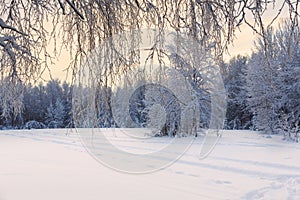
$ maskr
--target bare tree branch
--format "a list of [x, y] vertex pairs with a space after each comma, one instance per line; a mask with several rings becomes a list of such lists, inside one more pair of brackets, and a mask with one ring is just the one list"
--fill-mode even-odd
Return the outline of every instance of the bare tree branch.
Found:
[[0, 18], [0, 27], [3, 29], [9, 29], [23, 35], [27, 36], [28, 35], [24, 33], [11, 26], [7, 25], [3, 20], [4, 19]]
[[[1, 29], [0, 36], [0, 70], [3, 78], [13, 75], [25, 82], [39, 77], [52, 63], [56, 53], [56, 48], [66, 48], [70, 52], [71, 62], [67, 69], [71, 70], [72, 74], [76, 74], [76, 69], [83, 61], [87, 54], [96, 48], [110, 37], [123, 32], [146, 27], [158, 29], [154, 47], [149, 53], [149, 60], [155, 55], [162, 56], [163, 52], [159, 49], [164, 41], [164, 30], [170, 29], [180, 33], [187, 33], [206, 48], [210, 50], [217, 58], [222, 59], [223, 53], [234, 39], [236, 29], [244, 22], [261, 37], [265, 38], [268, 25], [265, 21], [266, 10], [277, 9], [278, 1], [272, 0], [182, 0], [136, 0], [132, 1], [126, 0], [115, 1], [109, 0], [60, 0], [54, 1], [36, 0], [32, 1], [16, 0], [10, 1], [0, 1], [0, 25]], [[299, 0], [285, 0], [276, 11], [276, 15], [269, 25], [275, 24], [282, 14], [287, 6], [292, 23], [297, 25], [299, 18]], [[134, 63], [138, 57], [138, 52], [132, 51], [130, 56], [131, 62], [122, 57], [124, 52], [117, 52], [113, 45], [109, 48], [112, 59], [106, 58], [108, 63], [113, 62], [114, 56], [119, 56], [118, 64], [123, 65], [130, 69], [129, 63]], [[54, 53], [49, 50], [49, 39], [54, 40]], [[141, 38], [135, 37], [129, 45], [137, 45]], [[127, 43], [120, 40], [119, 45]], [[107, 74], [114, 73], [107, 70]], [[124, 46], [124, 51], [129, 47]]]
[[74, 2], [73, 4], [70, 0], [66, 0], [66, 1], [78, 16], [83, 20], [84, 20], [84, 17], [81, 13], [76, 7], [74, 4]]

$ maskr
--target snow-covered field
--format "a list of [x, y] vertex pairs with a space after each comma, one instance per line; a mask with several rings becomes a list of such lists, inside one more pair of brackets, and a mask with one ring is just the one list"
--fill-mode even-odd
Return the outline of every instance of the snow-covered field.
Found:
[[[0, 200], [89, 200], [110, 199], [115, 200], [124, 199], [128, 200], [143, 199], [155, 200], [162, 199], [178, 200], [223, 199], [290, 199], [296, 200], [300, 199], [300, 144], [283, 141], [279, 135], [268, 138], [254, 132], [246, 131], [223, 131], [221, 140], [208, 158], [199, 161], [198, 156], [203, 138], [197, 138], [193, 145], [183, 157], [168, 168], [150, 174], [136, 175], [117, 172], [104, 166], [91, 157], [83, 147], [78, 136], [73, 132], [67, 135], [67, 130], [33, 130], [19, 131], [0, 131]], [[128, 142], [123, 142], [123, 148], [130, 149], [133, 145]], [[161, 138], [162, 143], [168, 142], [169, 138]]]

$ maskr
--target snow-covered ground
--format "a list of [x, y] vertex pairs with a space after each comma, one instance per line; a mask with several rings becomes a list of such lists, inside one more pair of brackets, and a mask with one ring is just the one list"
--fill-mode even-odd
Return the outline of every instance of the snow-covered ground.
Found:
[[[114, 200], [125, 199], [147, 199], [151, 200], [166, 199], [174, 200], [225, 199], [290, 199], [296, 200], [300, 199], [300, 144], [283, 141], [279, 135], [268, 138], [254, 132], [246, 131], [223, 131], [221, 139], [210, 156], [203, 160], [199, 160], [198, 156], [203, 138], [198, 138], [182, 158], [169, 167], [151, 174], [135, 175], [117, 172], [102, 165], [86, 152], [82, 145], [78, 136], [73, 132], [67, 135], [67, 130], [29, 130], [19, 131], [0, 131], [0, 200], [88, 200], [110, 199]], [[122, 142], [122, 148], [129, 150], [136, 147], [128, 142]], [[164, 143], [168, 142], [169, 138], [157, 138]]]

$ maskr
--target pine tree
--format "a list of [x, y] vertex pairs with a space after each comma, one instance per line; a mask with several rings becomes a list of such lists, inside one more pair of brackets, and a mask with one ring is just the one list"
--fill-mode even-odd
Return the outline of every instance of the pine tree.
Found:
[[63, 97], [62, 102], [64, 106], [65, 111], [64, 126], [65, 127], [74, 127], [72, 116], [72, 87], [66, 82], [65, 81], [62, 85], [63, 91]]
[[224, 83], [227, 91], [228, 99], [226, 118], [227, 123], [226, 127], [230, 129], [246, 129], [250, 128], [251, 124], [252, 113], [250, 111], [247, 107], [247, 91], [245, 90], [246, 84], [246, 78], [247, 58], [242, 56], [238, 56], [232, 59], [231, 59], [228, 65], [227, 70], [224, 75]]
[[45, 124], [48, 124], [53, 121], [55, 120], [54, 114], [55, 116], [55, 110], [53, 104], [51, 103], [47, 109], [45, 122], [47, 123]]
[[57, 100], [55, 104], [55, 108], [54, 111], [55, 111], [54, 115], [54, 119], [57, 123], [57, 126], [60, 128], [62, 128], [64, 124], [65, 113], [64, 106], [61, 101], [62, 100], [58, 99]]
[[64, 125], [65, 112], [64, 107], [60, 99], [57, 99], [54, 107], [53, 104], [49, 104], [51, 105], [47, 108], [46, 121], [47, 123], [49, 128], [62, 128]]

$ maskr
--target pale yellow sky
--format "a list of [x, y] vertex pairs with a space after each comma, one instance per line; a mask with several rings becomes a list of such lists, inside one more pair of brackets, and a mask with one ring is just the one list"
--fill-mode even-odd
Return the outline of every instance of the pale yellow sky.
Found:
[[[236, 38], [233, 44], [229, 46], [229, 50], [230, 54], [225, 56], [225, 60], [228, 61], [230, 57], [232, 57], [239, 54], [242, 55], [250, 55], [251, 51], [251, 49], [253, 46], [253, 42], [256, 36], [255, 36], [254, 32], [250, 28], [245, 25], [242, 25], [241, 32], [238, 29], [236, 32]], [[66, 80], [66, 78], [67, 74], [66, 69], [70, 62], [70, 58], [69, 54], [66, 50], [62, 50], [61, 55], [56, 59], [52, 61], [56, 62], [51, 66], [51, 74], [53, 79], [59, 79], [62, 81]], [[50, 80], [50, 77], [48, 72], [46, 71], [42, 77], [46, 80]], [[69, 74], [68, 79], [69, 81], [71, 78], [71, 74]]]
[[229, 47], [229, 55], [225, 55], [224, 57], [225, 61], [227, 61], [234, 56], [239, 55], [250, 55], [253, 47], [254, 41], [256, 37], [256, 35], [252, 29], [246, 25], [242, 24], [244, 25], [241, 25], [240, 30], [236, 30], [234, 42]]
[[[231, 56], [232, 57], [240, 54], [241, 55], [250, 55], [252, 51], [253, 49], [254, 51], [254, 42], [257, 38], [258, 37], [256, 33], [249, 26], [244, 23], [240, 26], [240, 31], [236, 29], [236, 36], [234, 41], [233, 44], [229, 46], [229, 51], [230, 55], [225, 55], [225, 60], [229, 60]], [[270, 24], [273, 19], [274, 19], [281, 7], [283, 2], [283, 0], [277, 0], [273, 6], [275, 7], [271, 7], [264, 13], [264, 17], [263, 19], [264, 21], [265, 27]], [[280, 22], [284, 19], [288, 17], [288, 8], [286, 4], [285, 6], [282, 10], [280, 16], [273, 22], [272, 26], [276, 28]], [[249, 18], [247, 18], [247, 22], [253, 23], [253, 19]]]
[[[232, 45], [229, 46], [229, 51], [230, 55], [225, 55], [224, 57], [227, 62], [230, 58], [239, 54], [242, 55], [250, 55], [253, 49], [254, 45], [254, 41], [257, 36], [252, 29], [245, 24], [240, 25], [240, 30], [236, 30], [235, 39]], [[51, 66], [52, 73], [52, 78], [57, 79], [63, 80], [62, 81], [66, 80], [66, 76], [67, 74], [65, 70], [70, 62], [70, 57], [66, 50], [63, 50], [60, 56], [54, 62], [56, 63]], [[276, 1], [274, 9], [269, 9], [264, 15], [264, 20], [266, 25], [271, 22], [271, 20], [277, 13], [281, 5], [282, 0], [278, 0], [280, 1]], [[278, 24], [278, 22], [287, 17], [288, 10], [287, 5], [282, 11], [282, 13], [276, 21], [274, 25]], [[49, 73], [45, 73], [43, 77], [46, 81], [50, 79]], [[250, 22], [253, 22], [253, 19], [246, 19]], [[68, 79], [70, 80], [72, 74], [69, 74]]]
[[[53, 59], [53, 64], [49, 67], [51, 71], [51, 76], [51, 78], [47, 69], [42, 77], [46, 81], [51, 79], [52, 76], [53, 79], [58, 79], [62, 81], [67, 80], [71, 80], [71, 74], [67, 76], [67, 70], [66, 70], [70, 63], [71, 62], [70, 55], [66, 49], [63, 49], [58, 57], [59, 58]], [[53, 43], [52, 45], [51, 41], [48, 48], [51, 53], [53, 49]], [[71, 73], [70, 71], [69, 73]]]

